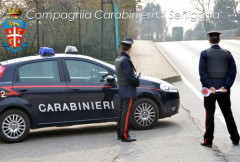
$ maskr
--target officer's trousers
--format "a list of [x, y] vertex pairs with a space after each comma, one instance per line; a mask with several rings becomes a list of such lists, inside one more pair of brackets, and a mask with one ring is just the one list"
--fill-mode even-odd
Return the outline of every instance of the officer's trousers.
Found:
[[129, 136], [128, 125], [130, 113], [131, 109], [133, 105], [134, 99], [132, 98], [128, 99], [121, 99], [120, 102], [120, 109], [117, 130], [118, 137], [122, 139], [127, 139]]
[[215, 106], [216, 100], [218, 103], [220, 108], [225, 119], [229, 134], [230, 134], [230, 139], [234, 142], [239, 140], [239, 135], [234, 119], [232, 114], [231, 107], [230, 95], [228, 94], [211, 94], [210, 96], [206, 97], [204, 97], [204, 105], [206, 112], [206, 121], [205, 123], [206, 131], [204, 135], [204, 141], [205, 143], [209, 142], [213, 142], [212, 141], [214, 137], [213, 135], [214, 133], [214, 120]]

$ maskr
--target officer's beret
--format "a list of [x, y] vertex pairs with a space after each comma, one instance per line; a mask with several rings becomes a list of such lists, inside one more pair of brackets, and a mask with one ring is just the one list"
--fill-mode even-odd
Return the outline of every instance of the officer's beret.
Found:
[[130, 38], [128, 38], [126, 39], [122, 41], [121, 40], [121, 44], [126, 44], [131, 45], [135, 42]]

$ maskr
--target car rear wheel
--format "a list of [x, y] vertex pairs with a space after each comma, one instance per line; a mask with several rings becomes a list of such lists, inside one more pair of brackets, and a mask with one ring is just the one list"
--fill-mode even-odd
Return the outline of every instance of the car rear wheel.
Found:
[[135, 102], [131, 112], [130, 120], [130, 124], [136, 129], [151, 129], [157, 122], [159, 118], [159, 111], [158, 107], [155, 102], [150, 99], [146, 98], [140, 98]]
[[2, 114], [0, 118], [0, 138], [5, 142], [14, 143], [23, 141], [27, 136], [29, 132], [30, 128], [30, 121], [27, 115], [23, 112], [19, 110], [13, 109], [14, 110], [9, 110]]

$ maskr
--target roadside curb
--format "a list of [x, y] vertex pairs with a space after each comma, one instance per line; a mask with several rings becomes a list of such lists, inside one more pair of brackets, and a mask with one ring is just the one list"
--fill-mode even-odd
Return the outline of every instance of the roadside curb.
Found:
[[161, 79], [170, 83], [179, 82], [177, 81], [182, 81], [182, 79], [180, 73], [176, 67], [174, 65], [169, 59], [166, 55], [160, 48], [159, 45], [158, 47], [154, 41], [154, 44], [157, 48], [161, 54], [166, 60], [171, 67], [171, 68], [178, 74], [172, 77], [165, 78]]

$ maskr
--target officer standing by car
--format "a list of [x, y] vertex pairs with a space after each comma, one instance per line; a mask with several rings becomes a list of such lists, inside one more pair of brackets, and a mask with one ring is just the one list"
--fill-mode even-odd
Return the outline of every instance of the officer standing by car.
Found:
[[[233, 57], [230, 52], [226, 50], [221, 48], [218, 44], [220, 41], [220, 32], [214, 31], [210, 31], [212, 32], [208, 32], [209, 37], [209, 41], [212, 46], [210, 48], [202, 52], [200, 57], [199, 68], [200, 79], [203, 87], [210, 88], [211, 92], [210, 96], [204, 98], [204, 105], [206, 112], [206, 131], [204, 135], [204, 142], [200, 144], [203, 146], [212, 147], [212, 142], [214, 138], [213, 133], [214, 135], [214, 121], [215, 105], [216, 101], [217, 101], [225, 119], [230, 137], [234, 145], [239, 145], [239, 135], [232, 113], [231, 108], [230, 93], [230, 89], [234, 82], [237, 73], [236, 69], [236, 65]], [[221, 92], [216, 92], [216, 90], [221, 90]]]
[[118, 139], [122, 141], [123, 142], [129, 142], [136, 141], [136, 139], [130, 138], [128, 128], [128, 123], [129, 119], [130, 111], [133, 105], [134, 99], [138, 98], [136, 97], [137, 92], [136, 87], [140, 86], [139, 85], [139, 76], [136, 76], [135, 71], [136, 73], [136, 71], [132, 62], [129, 55], [130, 55], [131, 51], [132, 44], [134, 43], [133, 40], [128, 38], [121, 42], [122, 47], [122, 51], [115, 61], [115, 63], [117, 78], [119, 87], [118, 91], [120, 98], [120, 108], [117, 135], [118, 133]]

